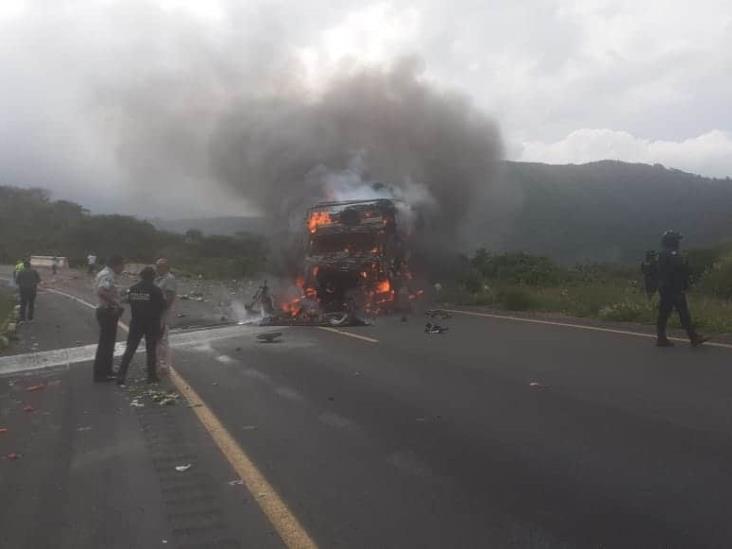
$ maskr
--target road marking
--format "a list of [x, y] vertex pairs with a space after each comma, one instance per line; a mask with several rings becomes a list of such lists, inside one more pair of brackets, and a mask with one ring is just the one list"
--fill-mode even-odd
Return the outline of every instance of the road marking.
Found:
[[[448, 312], [462, 315], [513, 321], [578, 329], [592, 331], [639, 337], [655, 339], [656, 335], [646, 333], [600, 327], [578, 324], [526, 318], [488, 313], [483, 313], [451, 309], [442, 309]], [[728, 344], [713, 342], [708, 342], [703, 345], [708, 346], [728, 349], [732, 349], [732, 344]], [[685, 342], [688, 340], [681, 338], [671, 337], [668, 339], [679, 342]]]
[[320, 329], [326, 331], [338, 334], [357, 339], [371, 343], [379, 343], [380, 340], [369, 337], [344, 331], [329, 327], [322, 327], [321, 325]]
[[[174, 385], [186, 399], [201, 423], [245, 484], [288, 548], [293, 549], [317, 549], [317, 546], [275, 490], [266, 479], [246, 453], [237, 443], [212, 411], [189, 384], [175, 369], [170, 368], [170, 378]], [[77, 297], [54, 290], [54, 292], [70, 298], [91, 308], [95, 308], [93, 305]], [[130, 331], [127, 326], [120, 323], [121, 328]], [[230, 331], [231, 327], [222, 329]]]
[[193, 389], [175, 370], [171, 370], [170, 377], [176, 387], [184, 396], [202, 424], [237, 473], [243, 481], [288, 548], [305, 549], [318, 547], [254, 463], [228, 432], [215, 415], [207, 406]]

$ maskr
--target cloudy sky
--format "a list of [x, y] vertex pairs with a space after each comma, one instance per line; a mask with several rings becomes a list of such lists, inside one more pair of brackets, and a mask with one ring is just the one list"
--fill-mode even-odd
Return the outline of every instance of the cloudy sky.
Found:
[[387, 66], [408, 56], [421, 66], [420, 78], [434, 88], [462, 94], [499, 124], [507, 159], [559, 163], [578, 163], [608, 158], [665, 165], [711, 176], [732, 176], [732, 4], [727, 0], [525, 0], [473, 0], [394, 2], [340, 1], [126, 0], [1, 0], [0, 11], [0, 183], [48, 187], [58, 197], [74, 199], [98, 211], [122, 211], [151, 215], [195, 215], [205, 209], [228, 215], [248, 211], [252, 205], [215, 182], [207, 165], [209, 131], [241, 97], [271, 94], [306, 94], [316, 98], [334, 77], [358, 66]]

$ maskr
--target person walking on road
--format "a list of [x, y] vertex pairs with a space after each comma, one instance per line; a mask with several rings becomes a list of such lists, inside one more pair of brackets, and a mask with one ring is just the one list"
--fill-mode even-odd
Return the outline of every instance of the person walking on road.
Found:
[[670, 347], [674, 344], [668, 339], [666, 331], [668, 319], [675, 308], [677, 312], [682, 326], [686, 331], [692, 346], [697, 347], [709, 339], [700, 335], [694, 329], [686, 298], [686, 293], [690, 285], [690, 271], [687, 261], [679, 252], [682, 235], [675, 231], [670, 230], [663, 234], [661, 243], [662, 249], [658, 257], [658, 288], [660, 296], [660, 300], [657, 323], [657, 347]]
[[124, 385], [128, 368], [143, 336], [146, 344], [147, 376], [148, 383], [154, 383], [159, 381], [156, 371], [156, 348], [161, 328], [161, 319], [165, 306], [165, 300], [163, 292], [155, 283], [155, 270], [151, 267], [145, 267], [140, 274], [141, 281], [130, 288], [128, 296], [131, 312], [131, 322], [126, 347], [117, 376], [117, 385]]
[[119, 292], [116, 277], [123, 271], [124, 263], [122, 256], [114, 255], [110, 258], [107, 266], [98, 273], [95, 280], [95, 287], [98, 300], [98, 306], [96, 310], [96, 316], [100, 329], [98, 345], [94, 362], [93, 376], [94, 382], [102, 382], [114, 380], [113, 365], [113, 358], [116, 339], [118, 322], [123, 313], [123, 309], [120, 303]]
[[55, 276], [58, 272], [59, 265], [59, 261], [58, 257], [54, 256], [52, 259], [52, 274]]
[[19, 320], [22, 322], [34, 320], [35, 304], [37, 291], [37, 287], [41, 280], [37, 271], [31, 267], [30, 261], [26, 260], [23, 265], [23, 269], [17, 274], [16, 281], [19, 290], [20, 304]]
[[90, 253], [87, 258], [88, 272], [89, 275], [94, 274], [96, 270], [97, 258], [96, 254]]
[[157, 372], [166, 373], [172, 368], [172, 352], [169, 342], [169, 328], [173, 313], [173, 309], [177, 298], [177, 282], [174, 275], [170, 272], [170, 265], [168, 259], [164, 258], [160, 258], [156, 263], [156, 267], [157, 275], [155, 283], [162, 291], [165, 299], [165, 308], [162, 315], [161, 322], [161, 331], [157, 348]]

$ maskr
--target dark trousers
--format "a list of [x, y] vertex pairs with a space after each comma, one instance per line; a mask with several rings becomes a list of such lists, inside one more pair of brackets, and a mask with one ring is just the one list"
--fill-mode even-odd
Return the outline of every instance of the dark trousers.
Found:
[[130, 329], [127, 340], [126, 349], [121, 362], [119, 371], [116, 378], [121, 381], [125, 380], [128, 369], [134, 355], [143, 337], [145, 338], [146, 352], [147, 373], [148, 379], [156, 378], [156, 349], [158, 338], [160, 334], [160, 327], [159, 323], [137, 323], [133, 320], [130, 325]]
[[674, 309], [677, 311], [682, 326], [688, 334], [689, 338], [693, 338], [695, 334], [685, 294], [682, 292], [677, 293], [665, 292], [660, 292], [660, 299], [657, 323], [657, 333], [659, 338], [666, 338], [666, 329], [668, 320]]
[[117, 326], [122, 310], [105, 307], [98, 307], [96, 310], [96, 316], [100, 329], [99, 340], [94, 363], [94, 380], [102, 380], [113, 375], [113, 364], [114, 350], [117, 332]]
[[36, 288], [20, 288], [19, 292], [20, 296], [20, 309], [19, 313], [21, 321], [29, 320], [33, 320], [34, 316], [36, 293]]

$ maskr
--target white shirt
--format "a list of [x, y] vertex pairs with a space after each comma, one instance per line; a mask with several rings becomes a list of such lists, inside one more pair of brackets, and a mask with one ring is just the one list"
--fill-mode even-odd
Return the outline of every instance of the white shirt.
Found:
[[170, 272], [156, 278], [155, 283], [162, 291], [165, 297], [167, 306], [164, 315], [168, 317], [177, 297], [177, 282], [174, 275]]
[[119, 296], [116, 275], [110, 267], [105, 267], [96, 275], [95, 282], [95, 289], [97, 293], [99, 305], [104, 306], [108, 306], [112, 304], [99, 297], [98, 290], [103, 289], [110, 290], [111, 295], [115, 305], [119, 303]]

